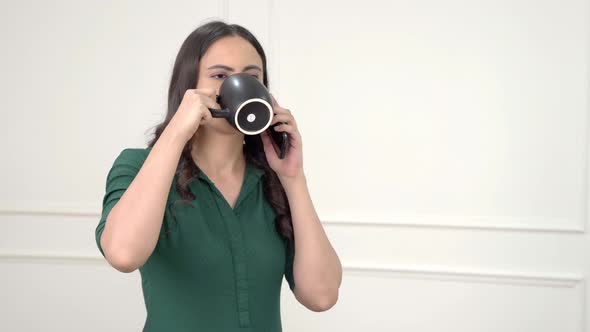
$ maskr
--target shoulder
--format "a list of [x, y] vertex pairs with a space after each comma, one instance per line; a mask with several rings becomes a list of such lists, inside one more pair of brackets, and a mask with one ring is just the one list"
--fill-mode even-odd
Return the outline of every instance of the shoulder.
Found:
[[151, 150], [151, 148], [147, 147], [149, 148], [124, 148], [119, 154], [118, 159], [143, 159], [147, 158], [148, 155]]
[[120, 151], [114, 162], [113, 166], [122, 165], [130, 166], [135, 167], [141, 167], [147, 158], [152, 148], [125, 148]]

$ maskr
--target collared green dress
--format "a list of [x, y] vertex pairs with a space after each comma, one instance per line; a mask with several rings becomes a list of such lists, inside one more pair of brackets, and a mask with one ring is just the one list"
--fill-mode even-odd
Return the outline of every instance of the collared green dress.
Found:
[[[215, 185], [203, 172], [189, 186], [196, 197], [192, 205], [173, 203], [181, 198], [175, 187], [176, 176], [173, 180], [157, 245], [146, 263], [139, 269], [147, 315], [143, 331], [190, 332], [281, 332], [280, 298], [283, 275], [292, 291], [295, 287], [292, 270], [294, 253], [276, 231], [274, 210], [265, 198], [262, 185], [263, 171], [247, 163], [241, 190], [236, 204], [233, 210]], [[125, 149], [119, 154], [107, 176], [102, 215], [95, 232], [97, 245], [103, 255], [100, 239], [108, 214], [126, 190], [143, 164], [151, 149]]]

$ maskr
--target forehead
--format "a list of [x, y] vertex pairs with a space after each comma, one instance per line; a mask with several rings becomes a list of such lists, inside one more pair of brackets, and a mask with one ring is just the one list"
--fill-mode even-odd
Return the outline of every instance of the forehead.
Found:
[[237, 68], [239, 70], [244, 67], [251, 64], [256, 64], [262, 67], [262, 60], [254, 47], [246, 40], [240, 37], [231, 36], [222, 38], [213, 43], [204, 54], [201, 60], [201, 65], [204, 69], [211, 65], [222, 64]]

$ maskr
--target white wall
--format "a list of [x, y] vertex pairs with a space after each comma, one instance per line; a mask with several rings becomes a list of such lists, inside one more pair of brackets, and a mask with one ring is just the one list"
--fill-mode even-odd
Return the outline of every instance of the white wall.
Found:
[[285, 286], [283, 316], [285, 331], [481, 331], [590, 332], [587, 278], [590, 271], [590, 238], [588, 231], [590, 5], [588, 1], [478, 0], [383, 2], [234, 0], [157, 2], [133, 1], [58, 1], [4, 2], [0, 14], [0, 105], [3, 121], [0, 137], [4, 145], [0, 176], [0, 331], [140, 331], [145, 315], [138, 272], [122, 275], [105, 264], [93, 241], [107, 171], [121, 148], [145, 146], [149, 130], [164, 117], [167, 86], [175, 54], [186, 36], [197, 26], [214, 16], [245, 25], [258, 36], [269, 55], [271, 90], [297, 117], [304, 141], [305, 167], [316, 207], [345, 268], [339, 303], [329, 312], [317, 314], [300, 307]]

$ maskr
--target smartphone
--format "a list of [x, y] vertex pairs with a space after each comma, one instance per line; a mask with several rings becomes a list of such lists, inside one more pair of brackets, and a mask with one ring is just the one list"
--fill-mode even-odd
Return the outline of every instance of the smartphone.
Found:
[[267, 131], [274, 142], [273, 146], [277, 155], [280, 159], [284, 159], [286, 155], [288, 149], [289, 143], [289, 135], [285, 132], [279, 132], [274, 130], [274, 126], [275, 127], [279, 125], [284, 123], [283, 122], [279, 122], [267, 128]]

